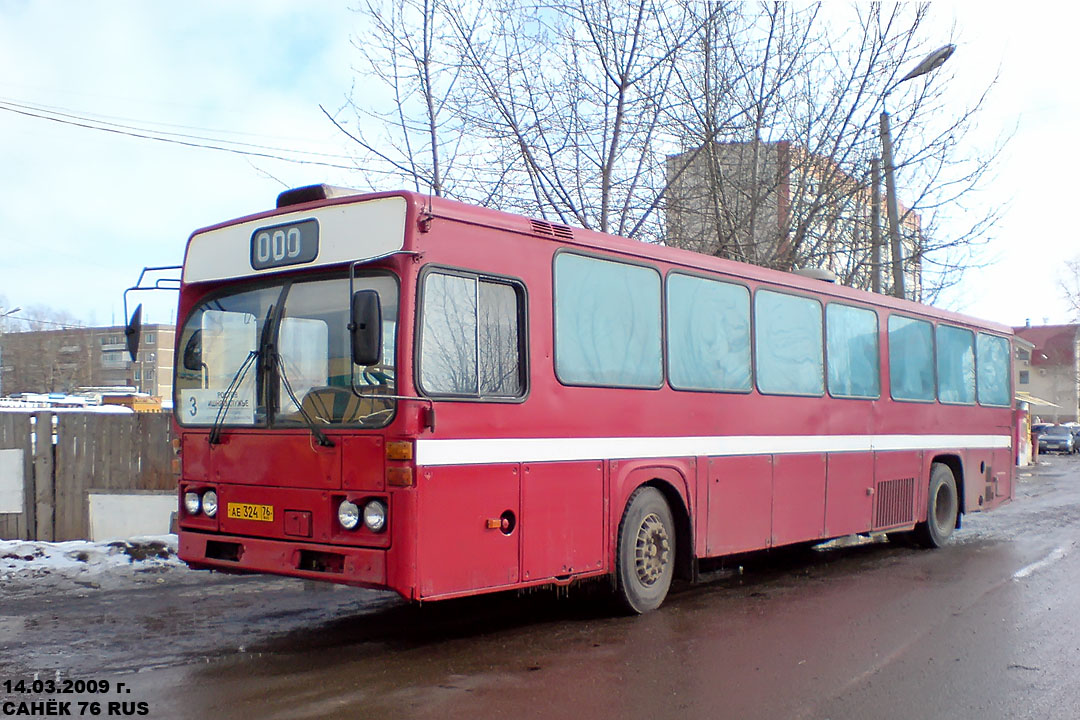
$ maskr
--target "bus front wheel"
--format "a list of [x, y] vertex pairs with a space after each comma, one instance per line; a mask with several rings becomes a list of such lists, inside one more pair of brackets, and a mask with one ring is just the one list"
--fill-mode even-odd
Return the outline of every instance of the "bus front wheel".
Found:
[[676, 553], [676, 535], [672, 513], [662, 493], [654, 487], [645, 486], [638, 489], [631, 495], [619, 526], [617, 553], [617, 587], [619, 600], [630, 611], [638, 614], [657, 609], [665, 598], [673, 578]]
[[943, 463], [933, 463], [931, 469], [928, 496], [927, 521], [916, 525], [915, 538], [920, 545], [929, 548], [940, 548], [950, 539], [956, 525], [959, 502], [955, 478], [951, 469]]

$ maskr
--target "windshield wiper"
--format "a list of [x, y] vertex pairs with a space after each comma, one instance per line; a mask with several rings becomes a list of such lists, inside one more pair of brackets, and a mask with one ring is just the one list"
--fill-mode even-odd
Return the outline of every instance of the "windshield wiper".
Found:
[[220, 405], [210, 432], [208, 440], [211, 445], [220, 443], [223, 425], [234, 397], [246, 374], [255, 363], [260, 353], [256, 350], [252, 350], [234, 375], [225, 392], [225, 396]]
[[274, 303], [269, 305], [263, 326], [258, 349], [252, 349], [233, 377], [225, 393], [225, 397], [219, 408], [210, 432], [208, 439], [209, 444], [214, 445], [220, 443], [224, 422], [236, 392], [250, 368], [266, 355], [263, 350], [267, 347], [268, 339], [268, 331], [275, 307]]
[[325, 447], [334, 447], [335, 443], [320, 429], [314, 420], [305, 409], [295, 394], [286, 373], [285, 366], [280, 353], [274, 352], [272, 356], [274, 365], [281, 380], [281, 384], [290, 399], [296, 406], [310, 431], [320, 446]]

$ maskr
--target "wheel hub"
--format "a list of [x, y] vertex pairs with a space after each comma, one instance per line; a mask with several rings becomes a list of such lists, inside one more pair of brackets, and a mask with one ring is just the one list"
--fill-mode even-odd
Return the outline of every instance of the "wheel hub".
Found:
[[650, 586], [656, 583], [663, 574], [670, 561], [670, 541], [666, 528], [657, 514], [651, 513], [643, 519], [637, 534], [635, 546], [635, 568], [638, 579], [643, 585]]

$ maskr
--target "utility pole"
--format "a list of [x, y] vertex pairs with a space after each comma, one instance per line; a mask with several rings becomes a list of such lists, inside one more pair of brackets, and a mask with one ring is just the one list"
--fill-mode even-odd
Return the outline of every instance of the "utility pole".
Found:
[[[905, 298], [904, 286], [902, 248], [899, 227], [898, 212], [895, 183], [895, 170], [888, 112], [883, 110], [879, 119], [879, 124], [885, 173], [886, 177], [887, 207], [892, 254], [891, 260], [893, 276], [893, 296], [900, 298]], [[955, 50], [955, 45], [950, 44], [938, 49], [928, 55], [912, 70], [886, 91], [883, 98], [883, 104], [890, 91], [901, 83], [928, 73], [936, 69], [946, 61]]]
[[892, 258], [893, 296], [900, 298], [905, 298], [904, 285], [902, 244], [899, 229], [899, 218], [895, 184], [895, 168], [893, 162], [892, 145], [888, 112], [882, 112], [880, 116], [880, 129], [885, 176], [886, 180], [887, 210]]
[[872, 269], [871, 288], [873, 293], [881, 293], [881, 242], [880, 219], [880, 161], [876, 157], [871, 160], [871, 191], [872, 195], [871, 212], [871, 263]]

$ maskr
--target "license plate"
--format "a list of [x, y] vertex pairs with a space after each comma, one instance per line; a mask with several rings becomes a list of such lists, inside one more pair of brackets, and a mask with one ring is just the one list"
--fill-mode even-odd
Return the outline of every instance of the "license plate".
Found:
[[251, 520], [265, 522], [272, 522], [274, 518], [273, 506], [241, 503], [227, 503], [227, 517], [231, 519]]

